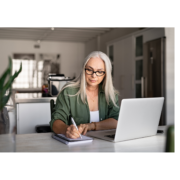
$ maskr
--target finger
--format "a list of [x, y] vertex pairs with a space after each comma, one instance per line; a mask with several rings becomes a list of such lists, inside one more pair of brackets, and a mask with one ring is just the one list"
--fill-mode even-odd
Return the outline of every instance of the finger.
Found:
[[79, 131], [77, 129], [73, 129], [71, 132], [71, 134], [75, 135], [75, 136], [79, 137], [80, 135]]
[[83, 134], [87, 126], [88, 125], [84, 124], [82, 134]]
[[70, 131], [71, 127], [69, 126], [67, 129], [67, 131]]
[[65, 134], [66, 137], [69, 138], [70, 138], [68, 130]]
[[70, 129], [67, 129], [71, 132], [76, 132], [77, 130], [75, 126], [74, 125], [70, 125]]
[[81, 134], [82, 133], [84, 129], [84, 125], [82, 124], [81, 124], [78, 129], [79, 133]]
[[72, 131], [76, 129], [77, 130], [75, 126], [74, 125], [70, 125], [70, 127]]
[[[68, 136], [71, 136], [72, 138], [72, 136], [77, 138], [80, 137], [79, 129], [78, 131], [75, 126], [73, 124], [71, 125], [70, 126], [70, 132], [69, 130], [70, 135]], [[79, 126], [80, 126], [80, 125], [79, 124]], [[81, 126], [82, 128], [82, 125]]]
[[77, 138], [81, 136], [80, 135], [77, 129], [76, 128], [72, 128], [71, 131], [68, 132], [73, 136]]
[[76, 129], [74, 125], [73, 124], [69, 126], [71, 131], [72, 130], [75, 128]]
[[[80, 136], [77, 130], [74, 126], [73, 124], [71, 127], [70, 125], [67, 129], [66, 133], [66, 137], [70, 138], [74, 138], [72, 139], [77, 138]], [[74, 130], [74, 128], [75, 128], [75, 129]]]
[[84, 129], [83, 134], [84, 136], [87, 132], [88, 128], [87, 125]]
[[68, 131], [66, 137], [74, 139], [77, 139], [78, 137], [78, 136], [73, 134], [69, 132]]
[[72, 131], [72, 127], [68, 127], [66, 131], [66, 133], [70, 133]]
[[74, 125], [70, 125], [67, 129], [67, 131], [71, 131], [70, 132], [74, 130], [75, 126]]

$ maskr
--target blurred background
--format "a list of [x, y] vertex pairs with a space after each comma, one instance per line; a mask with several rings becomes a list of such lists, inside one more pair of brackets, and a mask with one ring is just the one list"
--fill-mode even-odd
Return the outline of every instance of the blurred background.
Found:
[[12, 57], [13, 61], [13, 73], [18, 69], [22, 61], [22, 71], [13, 83], [13, 91], [12, 96], [7, 105], [16, 107], [16, 113], [9, 107], [10, 132], [13, 127], [12, 122], [17, 122], [17, 134], [36, 133], [36, 125], [48, 124], [50, 120], [50, 99], [56, 100], [56, 96], [63, 85], [69, 81], [75, 78], [79, 75], [84, 59], [90, 52], [98, 50], [107, 54], [110, 58], [112, 63], [113, 69], [112, 73], [114, 86], [120, 93], [119, 101], [125, 98], [160, 97], [165, 97], [165, 100], [161, 117], [160, 125], [169, 125], [174, 124], [174, 28], [107, 28], [63, 28], [51, 27], [47, 28], [0, 28], [0, 77], [8, 65], [8, 56]]

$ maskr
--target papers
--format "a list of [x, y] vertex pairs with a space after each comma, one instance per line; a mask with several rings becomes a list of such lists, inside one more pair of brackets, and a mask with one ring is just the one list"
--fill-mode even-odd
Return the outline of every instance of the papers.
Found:
[[65, 135], [61, 134], [53, 134], [52, 137], [57, 140], [65, 144], [69, 145], [76, 144], [80, 144], [90, 142], [94, 141], [93, 140], [93, 138], [82, 135], [81, 134], [82, 138], [83, 139], [79, 138], [75, 139], [67, 138]]

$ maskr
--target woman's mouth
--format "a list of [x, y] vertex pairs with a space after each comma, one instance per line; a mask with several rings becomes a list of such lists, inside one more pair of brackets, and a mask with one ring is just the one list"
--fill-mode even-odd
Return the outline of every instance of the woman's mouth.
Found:
[[97, 81], [95, 80], [90, 80], [90, 82], [95, 83]]

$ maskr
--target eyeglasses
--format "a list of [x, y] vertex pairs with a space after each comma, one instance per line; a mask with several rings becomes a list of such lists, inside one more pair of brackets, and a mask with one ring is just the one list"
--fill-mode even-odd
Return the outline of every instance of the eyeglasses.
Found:
[[91, 69], [85, 68], [85, 72], [89, 75], [93, 75], [94, 73], [98, 76], [103, 76], [105, 73], [105, 71], [95, 71]]

